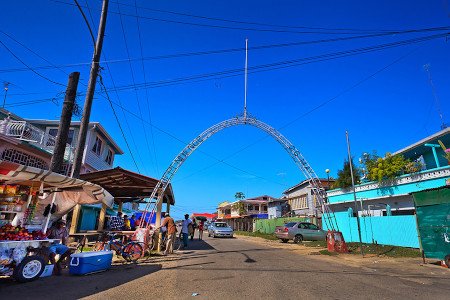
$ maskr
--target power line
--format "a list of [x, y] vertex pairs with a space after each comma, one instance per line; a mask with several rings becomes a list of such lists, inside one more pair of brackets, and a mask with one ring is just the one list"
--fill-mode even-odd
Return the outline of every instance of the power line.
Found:
[[[450, 27], [437, 27], [433, 28], [428, 28], [408, 30], [403, 31], [374, 34], [345, 37], [341, 37], [328, 39], [323, 39], [308, 41], [303, 41], [286, 43], [262, 45], [249, 47], [248, 51], [270, 49], [274, 48], [298, 46], [312, 44], [316, 44], [333, 42], [346, 41], [357, 39], [372, 38], [394, 35], [429, 32], [449, 30]], [[192, 52], [177, 53], [137, 58], [124, 59], [104, 60], [99, 63], [120, 63], [132, 61], [171, 59], [176, 58], [196, 56], [210, 55], [231, 53], [238, 52], [245, 50], [242, 46], [237, 48], [233, 48]], [[53, 64], [49, 66], [36, 66], [32, 69], [38, 70], [42, 70], [56, 68], [66, 68], [91, 65], [89, 61], [82, 63], [76, 63], [57, 66]], [[0, 73], [15, 72], [26, 71], [30, 69], [26, 68], [16, 68], [0, 69]], [[4, 34], [7, 33], [0, 31]]]
[[[319, 62], [342, 58], [362, 54], [383, 50], [391, 48], [423, 42], [447, 36], [449, 33], [445, 33], [407, 40], [367, 47], [360, 48], [332, 53], [328, 53], [315, 56], [283, 61], [267, 64], [253, 66], [249, 68], [249, 73], [255, 73], [271, 71], [281, 69]], [[217, 72], [194, 75], [172, 79], [143, 83], [135, 85], [126, 85], [118, 87], [119, 91], [142, 88], [154, 88], [186, 83], [197, 82], [213, 79], [220, 79], [242, 75], [242, 68], [237, 69], [231, 69]]]
[[[134, 136], [128, 121], [128, 119], [123, 109], [122, 108], [122, 112], [124, 116], [125, 122], [130, 133], [131, 139], [135, 148], [138, 152], [138, 155], [142, 163], [142, 159], [140, 157], [138, 148], [136, 144]], [[106, 66], [112, 83], [114, 88], [116, 85], [113, 77], [108, 63], [106, 63]], [[94, 21], [89, 5], [87, 0], [85, 0], [86, 5], [92, 24], [95, 24]], [[128, 149], [129, 150], [135, 164], [136, 166], [136, 162], [133, 154], [126, 138], [125, 135], [121, 135], [123, 136]], [[122, 105], [121, 100], [121, 99], [118, 94], [115, 90], [115, 94], [120, 104]], [[117, 117], [116, 116], [116, 120], [121, 131], [122, 133], [123, 131], [121, 125]], [[106, 54], [104, 50], [102, 55], [106, 57]], [[112, 106], [113, 113], [117, 116], [113, 107]], [[107, 99], [109, 102], [109, 95]], [[104, 93], [107, 93], [106, 89]], [[138, 167], [137, 169], [140, 174]], [[90, 27], [89, 22], [88, 25]], [[103, 88], [105, 88], [104, 85]]]
[[40, 77], [54, 84], [61, 86], [65, 86], [64, 84], [57, 82], [43, 75], [36, 71], [22, 60], [0, 40], [0, 44], [2, 44], [5, 49], [20, 62], [25, 66], [31, 71]]
[[[247, 31], [268, 32], [286, 33], [307, 34], [327, 34], [334, 35], [355, 34], [355, 32], [338, 32], [343, 29], [337, 29], [336, 32], [331, 31], [327, 32], [321, 31], [306, 31], [284, 30], [280, 30], [259, 28], [239, 27], [221, 26], [223, 25], [206, 24], [189, 22], [164, 19], [130, 14], [120, 13], [124, 16], [126, 16], [155, 21], [185, 25], [222, 29], [237, 30]], [[74, 4], [62, 1], [56, 0], [51, 0], [54, 2], [74, 6]], [[117, 12], [110, 11], [111, 14], [121, 14]], [[382, 30], [378, 32], [383, 32]]]
[[[124, 26], [122, 16], [123, 15], [119, 14], [120, 23], [124, 41], [126, 51], [128, 59], [130, 58], [130, 54], [127, 40]], [[151, 152], [150, 148], [146, 129], [143, 122], [141, 122], [142, 124], [142, 128], [144, 132], [145, 140], [149, 156], [151, 157]], [[142, 120], [142, 111], [141, 109], [139, 95], [137, 89], [134, 89], [135, 94], [139, 112]], [[133, 84], [134, 85], [136, 85], [135, 79], [134, 72], [131, 62], [130, 61], [128, 62], [130, 69], [131, 76]], [[118, 3], [118, 9], [120, 14], [120, 6]], [[143, 162], [141, 156], [139, 155], [141, 162]], [[145, 163], [144, 166], [146, 166]]]
[[101, 74], [98, 74], [101, 87], [104, 92], [112, 110], [115, 118], [119, 127], [121, 133], [124, 140], [129, 151], [135, 166], [138, 172], [140, 173], [140, 170], [135, 159], [125, 135], [122, 127], [120, 122], [113, 105], [108, 93], [103, 83], [103, 79]]
[[[145, 65], [143, 59], [144, 56], [143, 51], [142, 39], [141, 34], [140, 23], [139, 18], [136, 18], [137, 27], [138, 31], [139, 42], [141, 58], [141, 62], [143, 73], [144, 80], [146, 83], [147, 79]], [[152, 142], [153, 149], [154, 163], [158, 176], [160, 175], [157, 158], [155, 140], [152, 126], [150, 126], [150, 130]], [[148, 89], [145, 89], [145, 92], [147, 107], [149, 122], [152, 123], [150, 104], [148, 92]], [[136, 15], [137, 13], [137, 1], [135, 0], [134, 4], [135, 4]]]
[[[367, 32], [382, 31], [388, 31], [388, 30], [380, 30], [366, 29], [368, 30], [360, 29], [338, 28], [312, 27], [308, 26], [281, 25], [264, 23], [243, 21], [233, 20], [206, 16], [190, 14], [179, 12], [158, 9], [154, 9], [146, 7], [140, 6], [135, 6], [138, 8], [150, 11], [177, 15], [209, 20], [240, 24], [253, 25], [273, 27], [286, 28], [306, 29], [317, 30], [343, 31]], [[121, 5], [127, 6], [131, 6], [130, 4], [120, 3]], [[120, 2], [111, 1], [114, 3], [118, 3]], [[394, 30], [389, 30], [390, 32]]]

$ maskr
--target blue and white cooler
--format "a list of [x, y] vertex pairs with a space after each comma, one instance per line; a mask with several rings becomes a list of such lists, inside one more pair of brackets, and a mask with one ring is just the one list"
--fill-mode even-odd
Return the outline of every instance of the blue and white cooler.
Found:
[[72, 253], [69, 268], [69, 273], [75, 275], [83, 275], [91, 273], [99, 272], [108, 270], [111, 266], [113, 254], [113, 251], [94, 251], [90, 252], [85, 252], [73, 254]]

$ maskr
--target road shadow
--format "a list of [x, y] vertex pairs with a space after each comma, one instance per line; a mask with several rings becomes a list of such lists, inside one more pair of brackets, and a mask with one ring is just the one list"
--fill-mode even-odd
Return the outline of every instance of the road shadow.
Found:
[[62, 276], [53, 276], [39, 279], [35, 281], [27, 283], [18, 283], [9, 278], [0, 278], [0, 294], [6, 297], [4, 299], [77, 299], [98, 293], [134, 280], [161, 270], [161, 264], [138, 265], [130, 264], [113, 265], [110, 270], [104, 272], [81, 276], [75, 276], [69, 275], [67, 270], [64, 271]]
[[182, 249], [185, 253], [187, 251], [202, 250], [215, 250], [215, 248], [213, 247], [208, 243], [203, 240], [194, 239], [188, 241], [188, 245], [187, 247]]

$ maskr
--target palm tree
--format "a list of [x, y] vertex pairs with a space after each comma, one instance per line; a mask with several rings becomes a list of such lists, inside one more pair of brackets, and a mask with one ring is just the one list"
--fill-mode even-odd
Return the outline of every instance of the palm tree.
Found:
[[234, 196], [236, 200], [241, 200], [245, 199], [245, 194], [242, 192], [236, 192], [235, 196]]

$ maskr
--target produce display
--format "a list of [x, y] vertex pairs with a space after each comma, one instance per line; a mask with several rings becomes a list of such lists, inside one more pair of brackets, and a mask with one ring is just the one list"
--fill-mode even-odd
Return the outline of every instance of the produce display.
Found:
[[6, 224], [0, 228], [0, 241], [17, 241], [38, 240], [42, 240], [47, 239], [46, 235], [41, 231], [36, 231], [30, 232], [25, 228], [23, 228], [19, 226], [13, 226], [9, 224]]

